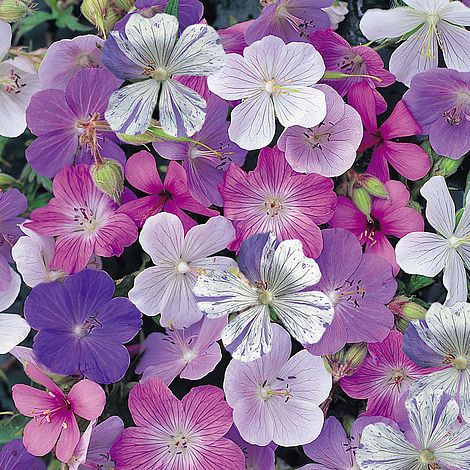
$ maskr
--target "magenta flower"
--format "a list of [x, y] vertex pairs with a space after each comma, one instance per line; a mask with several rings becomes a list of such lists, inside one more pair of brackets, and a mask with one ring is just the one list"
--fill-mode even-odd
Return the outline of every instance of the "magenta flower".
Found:
[[164, 158], [171, 160], [182, 160], [183, 167], [186, 171], [188, 188], [191, 195], [195, 200], [206, 206], [214, 205], [223, 206], [223, 199], [218, 189], [223, 180], [223, 175], [231, 162], [239, 166], [243, 165], [247, 152], [241, 149], [229, 139], [228, 134], [229, 123], [226, 119], [229, 105], [223, 100], [215, 95], [211, 94], [207, 101], [206, 119], [200, 131], [192, 136], [193, 142], [161, 142], [153, 144], [154, 149]]
[[147, 151], [143, 150], [130, 157], [126, 164], [125, 171], [126, 179], [136, 188], [149, 195], [126, 203], [121, 208], [122, 212], [129, 215], [140, 228], [148, 218], [160, 212], [167, 212], [177, 215], [183, 224], [185, 231], [197, 225], [196, 221], [187, 215], [185, 211], [193, 212], [211, 217], [219, 215], [217, 211], [209, 209], [195, 200], [189, 192], [187, 176], [183, 167], [175, 162], [170, 162], [163, 184], [156, 165], [155, 158]]
[[25, 226], [46, 236], [57, 236], [54, 256], [50, 264], [51, 269], [61, 269], [68, 274], [83, 270], [93, 254], [105, 257], [120, 256], [125, 248], [133, 243], [137, 238], [137, 228], [132, 220], [126, 214], [122, 213], [115, 202], [109, 197], [97, 189], [91, 178], [88, 165], [81, 165], [74, 167], [64, 168], [53, 180], [53, 190], [54, 196], [46, 206], [34, 210]]
[[165, 333], [152, 333], [146, 339], [143, 345], [144, 354], [136, 369], [136, 373], [143, 374], [143, 379], [151, 377], [160, 377], [168, 386], [178, 376], [183, 379], [198, 380], [204, 377], [213, 370], [222, 358], [221, 348], [217, 342], [221, 337], [222, 331], [227, 323], [227, 316], [216, 319], [205, 318], [187, 328], [178, 330], [168, 328]]
[[104, 390], [94, 382], [86, 379], [74, 384], [67, 395], [48, 377], [36, 366], [28, 365], [25, 370], [29, 377], [35, 382], [44, 386], [46, 390], [40, 390], [27, 385], [19, 384], [14, 385], [12, 389], [13, 398], [15, 405], [21, 414], [33, 418], [25, 427], [23, 431], [23, 442], [28, 452], [33, 455], [40, 456], [45, 455], [55, 447], [55, 454], [58, 460], [65, 462], [69, 461], [80, 438], [80, 432], [75, 415], [87, 420], [93, 420], [99, 417], [103, 411], [106, 400]]
[[329, 221], [332, 216], [336, 203], [336, 195], [333, 191], [333, 180], [315, 174], [303, 175], [292, 170], [281, 151], [276, 146], [274, 149], [266, 148], [260, 151], [257, 168], [247, 174], [240, 168], [232, 164], [224, 176], [224, 183], [220, 188], [224, 201], [224, 212], [226, 217], [233, 221], [237, 237], [230, 248], [238, 251], [243, 240], [255, 234], [272, 232], [279, 240], [297, 239], [302, 241], [304, 252], [307, 257], [315, 258], [319, 256], [323, 244], [320, 230], [318, 226]]
[[387, 236], [400, 238], [411, 232], [424, 231], [424, 222], [422, 216], [414, 209], [407, 207], [410, 195], [404, 184], [398, 181], [386, 181], [385, 187], [389, 195], [389, 200], [375, 198], [372, 203], [371, 216], [369, 220], [363, 213], [359, 211], [350, 199], [342, 196], [338, 197], [338, 203], [334, 214], [329, 222], [330, 226], [346, 228], [356, 235], [361, 243], [366, 246], [366, 253], [374, 253], [386, 259], [393, 267], [394, 276], [400, 271], [395, 256], [395, 252]]
[[111, 449], [111, 457], [116, 463], [116, 468], [127, 469], [178, 470], [245, 470], [245, 460], [242, 451], [231, 441], [223, 437], [232, 426], [232, 411], [223, 398], [223, 391], [213, 386], [201, 386], [193, 388], [181, 401], [176, 398], [161, 379], [152, 378], [145, 383], [135, 385], [129, 396], [129, 408], [136, 426], [124, 430], [120, 438]]
[[376, 176], [384, 182], [390, 180], [389, 163], [400, 174], [410, 180], [415, 181], [425, 176], [431, 168], [431, 163], [428, 154], [417, 144], [398, 141], [393, 140], [421, 134], [422, 130], [403, 101], [399, 101], [390, 116], [379, 128], [377, 124], [375, 102], [364, 95], [361, 99], [354, 99], [354, 105], [361, 116], [365, 127], [364, 136], [358, 151], [363, 152], [372, 147], [372, 157], [366, 172]]
[[224, 49], [227, 54], [236, 53], [242, 55], [245, 48], [248, 44], [246, 43], [245, 36], [246, 29], [255, 21], [253, 20], [249, 20], [243, 22], [237, 23], [229, 27], [217, 30], [220, 38], [221, 43]]
[[260, 446], [266, 446], [272, 441], [276, 444], [284, 446], [295, 446], [309, 443], [319, 435], [323, 424], [323, 413], [318, 406], [328, 397], [332, 383], [331, 375], [327, 372], [320, 357], [313, 356], [305, 350], [299, 352], [289, 359], [291, 352], [291, 337], [280, 325], [272, 324], [272, 350], [262, 357], [251, 362], [231, 361], [226, 370], [224, 382], [224, 389], [227, 401], [234, 411], [233, 418], [242, 438], [248, 442]]
[[46, 470], [46, 465], [42, 460], [28, 453], [21, 439], [16, 439], [5, 444], [0, 451], [0, 468], [7, 470]]
[[362, 122], [360, 116], [354, 108], [346, 104], [338, 93], [328, 85], [316, 85], [316, 88], [325, 93], [327, 109], [327, 114], [320, 124], [311, 128], [305, 128], [298, 126], [289, 127], [281, 134], [277, 144], [280, 150], [284, 151], [286, 159], [294, 171], [307, 173], [315, 173], [329, 177], [342, 175], [352, 166], [356, 158], [356, 153], [362, 138]]
[[402, 350], [403, 334], [393, 329], [385, 340], [380, 343], [373, 343], [368, 346], [369, 353], [365, 360], [353, 375], [340, 378], [340, 384], [343, 390], [351, 397], [361, 399], [367, 399], [367, 407], [364, 416], [382, 416], [395, 420], [399, 402], [407, 393], [412, 383], [430, 372], [430, 369], [423, 369], [406, 356]]

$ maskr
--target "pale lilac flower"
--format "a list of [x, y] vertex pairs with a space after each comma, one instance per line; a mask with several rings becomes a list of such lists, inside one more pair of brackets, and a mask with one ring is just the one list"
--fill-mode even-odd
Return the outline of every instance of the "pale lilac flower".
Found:
[[178, 39], [178, 20], [173, 16], [165, 14], [157, 14], [151, 18], [145, 18], [136, 13], [130, 17], [122, 31], [113, 31], [104, 46], [102, 59], [104, 64], [117, 77], [134, 82], [116, 91], [111, 96], [105, 117], [113, 130], [132, 135], [144, 133], [149, 126], [153, 112], [158, 107], [160, 124], [165, 132], [174, 136], [183, 136], [192, 135], [202, 128], [205, 117], [206, 101], [197, 93], [172, 78], [177, 75], [207, 76], [219, 70], [225, 62], [225, 52], [219, 42], [217, 31], [205, 24], [190, 25]]
[[143, 374], [143, 379], [151, 377], [160, 377], [168, 386], [178, 376], [183, 379], [198, 380], [204, 377], [213, 370], [222, 358], [221, 348], [217, 342], [221, 337], [221, 333], [227, 322], [227, 318], [210, 319], [206, 317], [186, 329], [175, 329], [167, 328], [165, 333], [152, 333], [145, 340], [142, 348], [143, 356], [136, 368], [136, 373]]
[[331, 23], [331, 27], [333, 30], [337, 30], [340, 24], [345, 18], [349, 11], [347, 2], [338, 0], [335, 0], [331, 6], [322, 9], [329, 17]]
[[405, 0], [406, 5], [388, 10], [373, 9], [366, 11], [360, 23], [361, 30], [368, 40], [376, 40], [388, 38], [406, 38], [402, 43], [393, 53], [390, 59], [390, 71], [395, 75], [397, 80], [409, 86], [412, 78], [418, 73], [438, 66], [438, 56], [441, 49], [447, 67], [460, 71], [470, 71], [470, 32], [466, 30], [464, 26], [470, 26], [470, 9], [459, 1], [443, 0]]
[[326, 99], [327, 112], [325, 117], [317, 126], [310, 128], [295, 126], [290, 127], [281, 134], [277, 144], [280, 149], [285, 152], [286, 159], [294, 171], [306, 173], [315, 173], [329, 177], [342, 175], [352, 166], [356, 158], [356, 152], [361, 142], [363, 133], [362, 128], [362, 122], [359, 114], [353, 107], [346, 104], [338, 93], [328, 85], [317, 85], [314, 87], [324, 92]]
[[326, 370], [321, 357], [314, 356], [305, 350], [299, 352], [289, 359], [291, 352], [291, 340], [289, 334], [278, 325], [273, 325], [272, 350], [261, 358], [248, 363], [232, 360], [226, 370], [224, 386], [227, 402], [233, 409], [233, 420], [243, 439], [250, 443], [262, 446], [268, 445], [271, 441], [281, 446], [295, 446], [309, 443], [319, 435], [323, 424], [323, 413], [318, 406], [328, 397], [332, 384], [331, 376]]
[[429, 392], [410, 397], [406, 402], [406, 407], [410, 424], [412, 429], [405, 434], [385, 423], [370, 424], [363, 429], [360, 448], [356, 452], [356, 458], [360, 468], [364, 470], [429, 470], [433, 469], [460, 470], [470, 470], [470, 424], [462, 424], [458, 421], [459, 409], [457, 402], [446, 395], [439, 388]]
[[161, 313], [161, 326], [179, 329], [189, 326], [199, 321], [203, 315], [197, 304], [192, 290], [199, 274], [209, 270], [220, 270], [237, 265], [231, 258], [212, 255], [222, 250], [233, 240], [235, 233], [230, 221], [221, 216], [213, 217], [204, 224], [193, 227], [185, 235], [181, 221], [177, 216], [169, 213], [160, 213], [147, 219], [141, 232], [139, 240], [144, 251], [149, 254], [155, 266], [146, 269], [137, 275], [134, 286], [129, 293], [129, 299], [146, 315], [153, 316]]
[[416, 274], [433, 277], [444, 271], [443, 282], [447, 290], [446, 305], [451, 305], [460, 301], [466, 301], [467, 296], [466, 266], [470, 261], [470, 193], [467, 197], [465, 208], [458, 224], [456, 222], [455, 206], [443, 176], [434, 176], [421, 187], [421, 194], [427, 200], [426, 217], [430, 225], [435, 229], [437, 233], [431, 233], [420, 231], [409, 233], [399, 240], [395, 248], [397, 262], [401, 269], [410, 274]]
[[244, 49], [243, 56], [228, 53], [226, 65], [219, 71], [208, 78], [209, 90], [227, 100], [242, 100], [232, 112], [229, 133], [230, 139], [242, 148], [249, 150], [257, 149], [269, 145], [275, 135], [275, 116], [284, 127], [296, 126], [311, 127], [318, 125], [326, 115], [326, 105], [324, 93], [313, 87], [323, 76], [325, 68], [322, 58], [312, 45], [303, 43], [291, 43], [286, 45], [282, 39], [274, 36], [267, 36]]
[[333, 317], [333, 307], [327, 296], [317, 291], [306, 292], [305, 289], [314, 285], [320, 280], [321, 274], [315, 261], [305, 256], [302, 249], [302, 243], [298, 240], [287, 240], [279, 243], [273, 233], [252, 236], [242, 244], [239, 255], [240, 272], [232, 270], [213, 271], [198, 278], [194, 291], [198, 299], [198, 307], [210, 318], [217, 318], [224, 315], [238, 313], [222, 331], [222, 342], [233, 350], [232, 355], [235, 359], [248, 362], [255, 360], [268, 353], [274, 345], [272, 334], [271, 315], [275, 315], [295, 339], [302, 343], [315, 343], [319, 341]]

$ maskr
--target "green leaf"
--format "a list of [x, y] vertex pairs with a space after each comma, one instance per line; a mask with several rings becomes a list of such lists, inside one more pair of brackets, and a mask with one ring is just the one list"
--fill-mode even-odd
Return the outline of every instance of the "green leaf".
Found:
[[167, 4], [164, 12], [168, 14], [172, 15], [178, 18], [178, 0], [169, 0]]
[[32, 201], [30, 201], [29, 210], [34, 210], [34, 209], [42, 207], [46, 205], [52, 197], [52, 193], [44, 193], [37, 196], [36, 195]]
[[434, 279], [432, 277], [428, 277], [420, 275], [412, 275], [407, 287], [407, 291], [409, 294], [413, 294], [413, 293], [434, 283]]
[[21, 437], [23, 429], [26, 424], [29, 420], [28, 418], [20, 414], [18, 414], [6, 419], [2, 419], [0, 422], [0, 444], [4, 444], [13, 440]]
[[38, 11], [30, 16], [28, 16], [22, 20], [16, 34], [17, 40], [26, 33], [32, 30], [37, 26], [47, 21], [55, 18], [55, 15], [49, 12], [42, 11]]

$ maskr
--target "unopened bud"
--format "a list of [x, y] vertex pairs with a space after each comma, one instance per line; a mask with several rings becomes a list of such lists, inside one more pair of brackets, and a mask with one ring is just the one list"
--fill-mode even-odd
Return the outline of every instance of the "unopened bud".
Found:
[[363, 187], [358, 187], [353, 189], [352, 194], [352, 200], [357, 208], [364, 214], [368, 217], [370, 217], [372, 203], [370, 195]]
[[101, 191], [111, 197], [115, 202], [119, 202], [123, 191], [124, 179], [124, 175], [122, 165], [114, 160], [106, 159], [101, 162], [94, 163], [90, 168], [90, 173], [95, 184]]
[[127, 12], [133, 8], [134, 6], [135, 1], [133, 0], [115, 0], [115, 2], [114, 2], [117, 7]]
[[456, 160], [451, 158], [441, 157], [434, 166], [432, 173], [434, 175], [440, 175], [446, 177], [453, 175], [457, 171], [460, 166], [462, 162], [464, 157]]
[[12, 187], [16, 182], [16, 180], [8, 174], [0, 173], [0, 189], [6, 189]]
[[337, 381], [343, 377], [352, 375], [363, 362], [367, 354], [367, 347], [365, 343], [358, 343], [344, 348], [332, 355], [323, 356], [324, 364], [329, 373], [333, 376], [333, 380]]
[[422, 306], [415, 302], [413, 302], [411, 298], [403, 295], [401, 295], [394, 298], [387, 306], [394, 314], [400, 318], [403, 318], [407, 320], [421, 320], [425, 318], [426, 313], [426, 309]]
[[364, 189], [371, 195], [380, 198], [384, 199], [388, 199], [389, 195], [383, 183], [379, 179], [374, 176], [368, 176], [365, 180], [363, 184]]
[[0, 0], [0, 20], [11, 23], [20, 20], [33, 10], [32, 9], [29, 2], [20, 0]]
[[81, 11], [87, 20], [91, 23], [100, 31], [103, 36], [106, 35], [106, 28], [105, 19], [108, 12], [108, 0], [84, 0], [81, 6]]
[[397, 330], [401, 332], [401, 333], [405, 333], [406, 329], [408, 328], [409, 320], [408, 320], [403, 317], [400, 317], [395, 323]]
[[365, 343], [359, 343], [351, 345], [347, 351], [345, 355], [345, 360], [352, 368], [356, 369], [362, 364], [368, 352], [367, 347]]

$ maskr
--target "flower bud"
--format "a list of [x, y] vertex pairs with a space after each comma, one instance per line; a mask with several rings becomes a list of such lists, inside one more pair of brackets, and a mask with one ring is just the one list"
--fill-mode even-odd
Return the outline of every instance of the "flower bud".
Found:
[[115, 2], [114, 2], [117, 7], [127, 12], [133, 8], [134, 6], [134, 0], [115, 0]]
[[383, 183], [379, 179], [374, 176], [368, 176], [365, 180], [363, 184], [363, 188], [371, 195], [380, 198], [384, 199], [388, 199], [389, 195]]
[[398, 331], [402, 332], [400, 333], [405, 333], [406, 329], [408, 328], [409, 320], [408, 320], [403, 317], [402, 317], [398, 319], [395, 324]]
[[460, 166], [462, 162], [464, 157], [456, 160], [451, 158], [441, 157], [435, 164], [431, 174], [436, 175], [440, 175], [446, 177], [453, 175], [457, 171]]
[[358, 187], [353, 189], [352, 195], [352, 199], [357, 208], [364, 214], [368, 217], [370, 217], [372, 203], [370, 195], [367, 190], [362, 187]]
[[107, 159], [105, 159], [100, 162], [93, 163], [90, 168], [90, 173], [95, 184], [102, 192], [110, 196], [115, 202], [119, 202], [123, 191], [124, 179], [124, 175], [122, 166], [118, 161]]
[[406, 320], [421, 320], [425, 318], [426, 313], [426, 309], [422, 306], [417, 303], [412, 301], [408, 296], [401, 295], [394, 298], [387, 306], [397, 317], [402, 318]]
[[365, 343], [360, 343], [344, 348], [332, 355], [328, 355], [323, 358], [325, 367], [332, 376], [334, 381], [337, 381], [343, 377], [353, 374], [362, 363], [367, 355], [367, 347]]
[[103, 36], [107, 33], [106, 32], [105, 18], [108, 12], [108, 0], [84, 0], [81, 6], [81, 11], [85, 18], [97, 28]]
[[7, 189], [13, 186], [16, 182], [16, 180], [8, 174], [0, 173], [0, 190], [5, 189]]
[[30, 5], [27, 1], [17, 0], [0, 0], [0, 20], [11, 23], [19, 20], [23, 18], [32, 11]]

